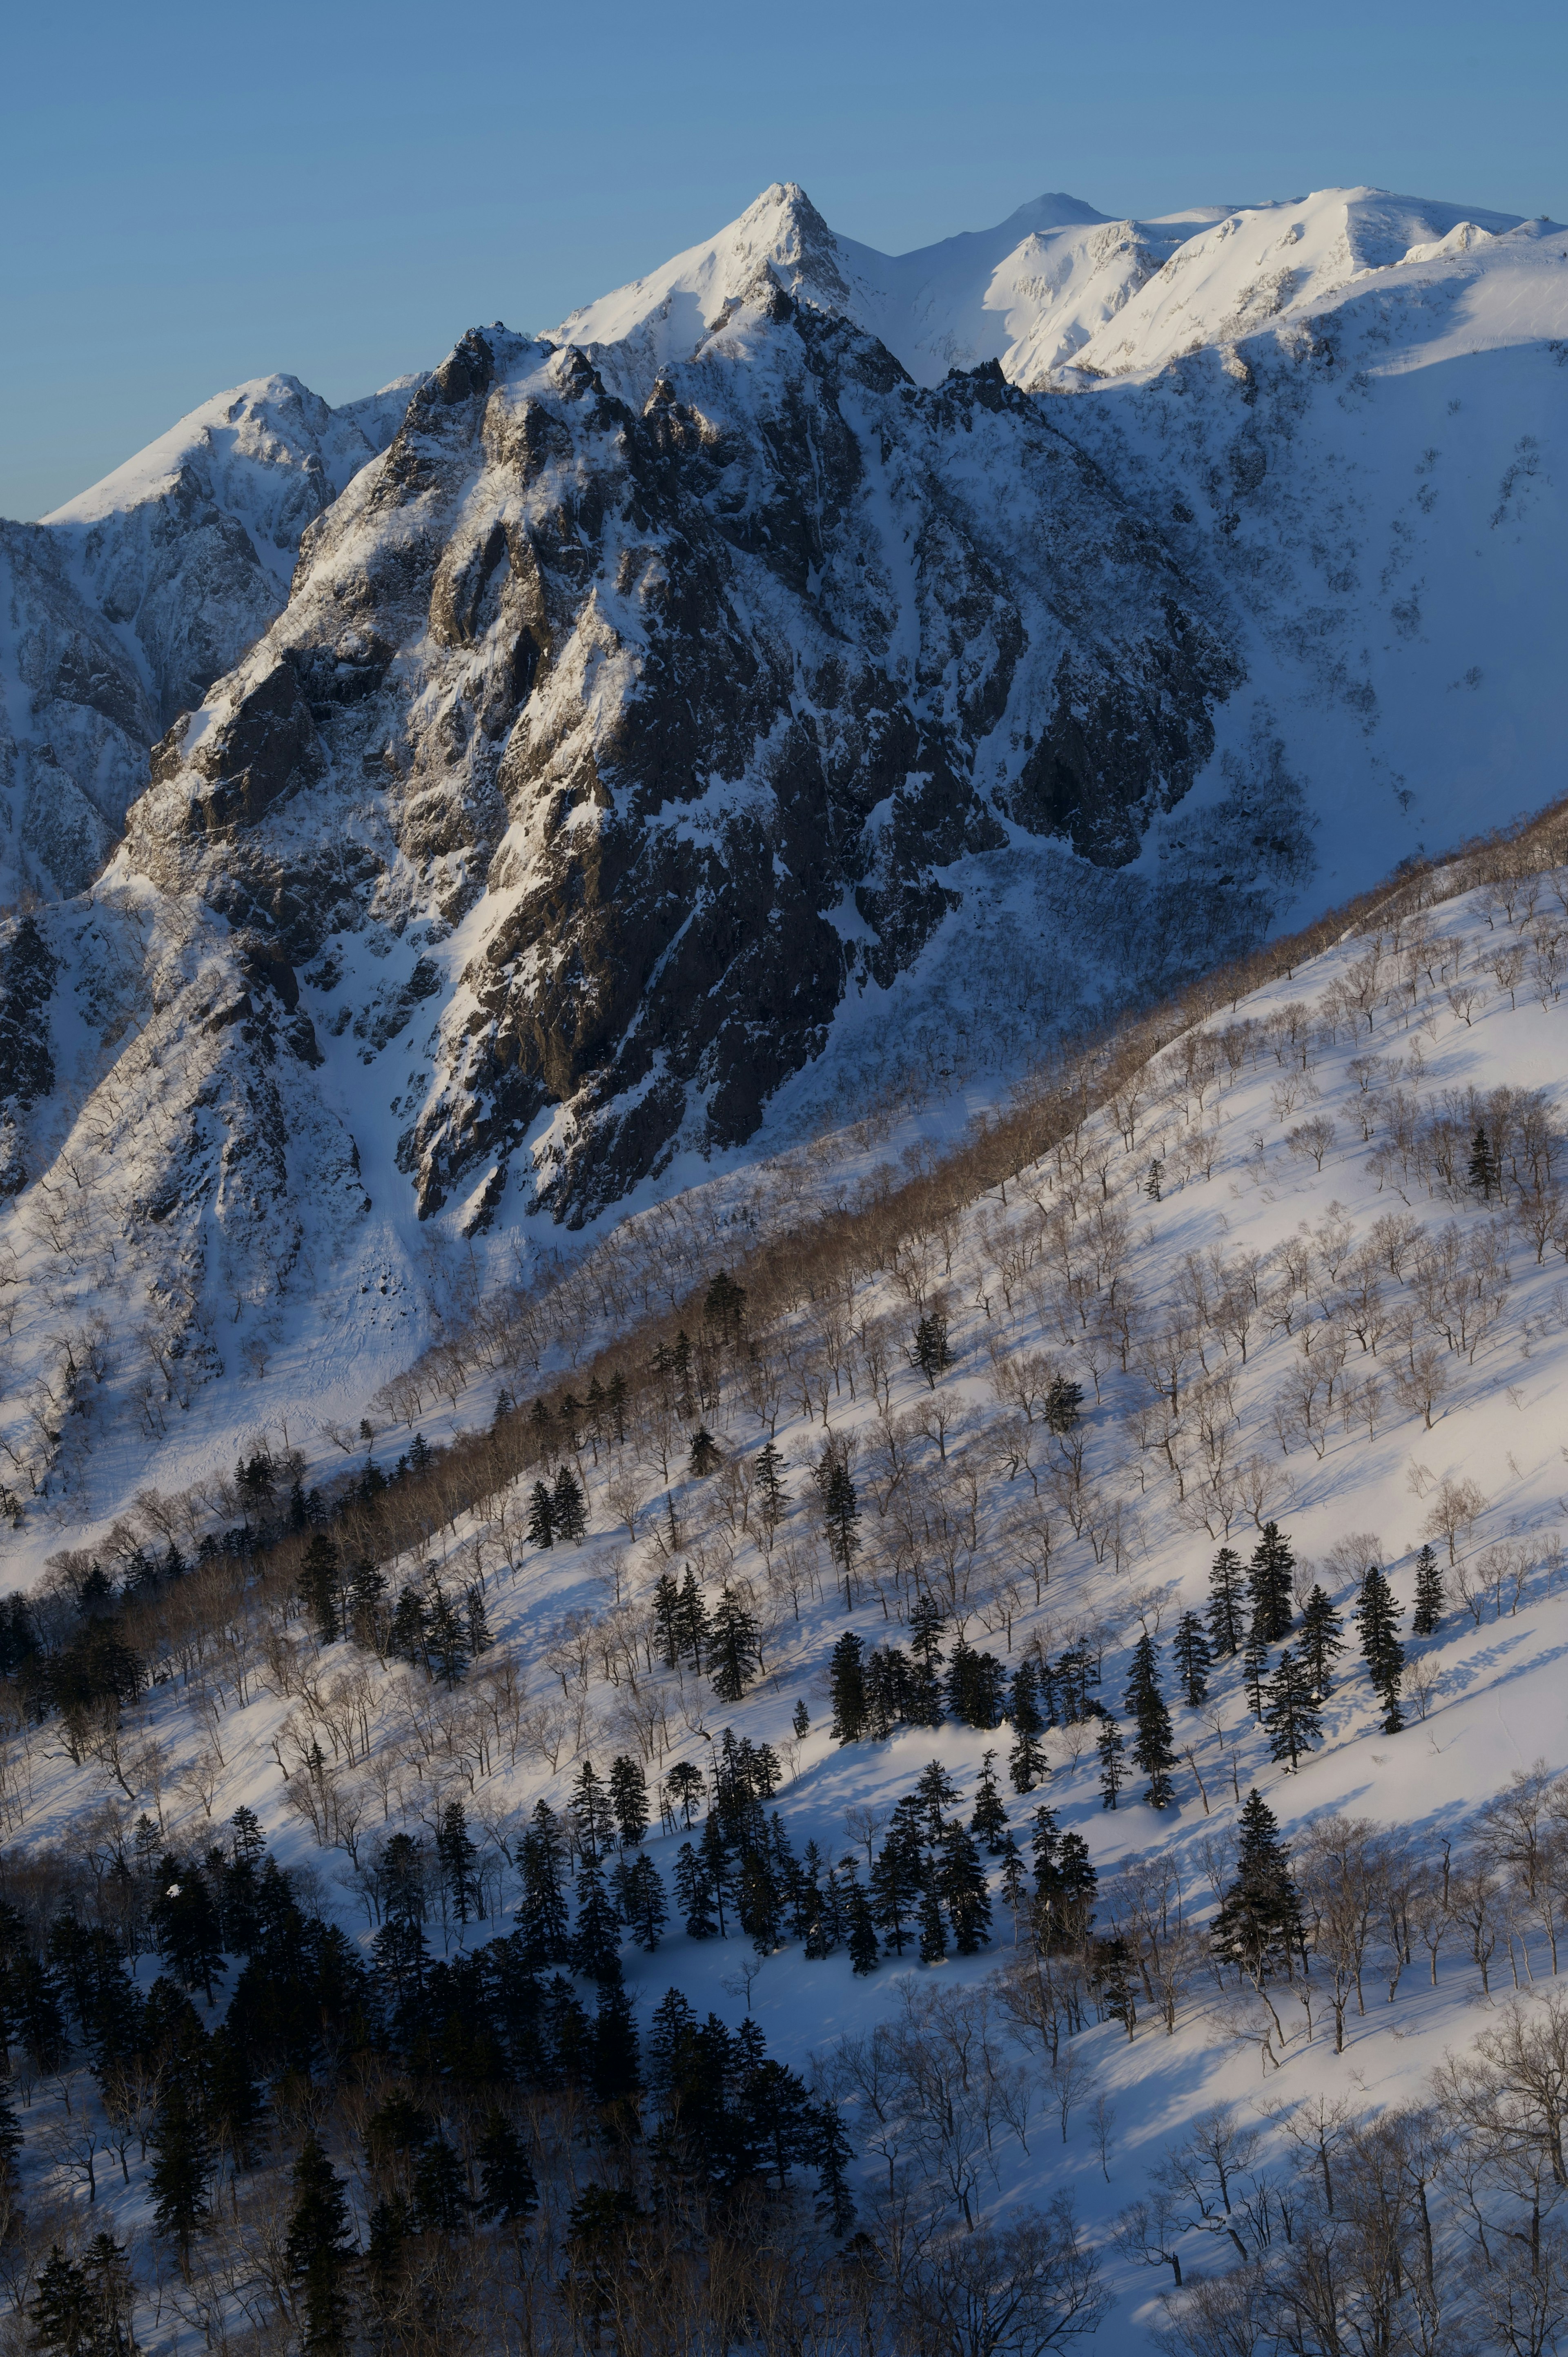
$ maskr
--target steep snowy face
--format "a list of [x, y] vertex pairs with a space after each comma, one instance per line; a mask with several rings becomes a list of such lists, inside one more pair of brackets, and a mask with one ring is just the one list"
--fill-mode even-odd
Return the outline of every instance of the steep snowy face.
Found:
[[395, 433], [415, 378], [335, 411], [291, 376], [263, 378], [215, 397], [109, 477], [35, 525], [6, 525], [0, 675], [5, 732], [0, 749], [0, 877], [55, 895], [81, 890], [100, 871], [130, 802], [145, 786], [150, 743], [247, 651], [285, 603], [302, 533]]
[[1155, 224], [1112, 221], [1071, 197], [1054, 193], [1033, 200], [989, 231], [966, 232], [897, 257], [833, 233], [799, 186], [775, 183], [735, 222], [650, 275], [572, 313], [553, 340], [600, 348], [606, 379], [630, 398], [644, 398], [659, 368], [692, 355], [728, 306], [750, 299], [764, 270], [795, 296], [847, 317], [879, 339], [919, 385], [935, 385], [950, 371], [996, 360], [1012, 381], [1031, 385], [1070, 359], [1209, 215]]

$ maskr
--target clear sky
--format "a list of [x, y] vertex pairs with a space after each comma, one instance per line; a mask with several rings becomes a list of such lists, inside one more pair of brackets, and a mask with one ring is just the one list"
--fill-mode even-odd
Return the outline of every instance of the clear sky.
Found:
[[772, 9], [601, 0], [470, 0], [448, 12], [424, 0], [273, 0], [243, 8], [162, 0], [57, 0], [10, 13], [0, 103], [0, 512], [31, 518], [95, 479], [215, 391], [281, 369], [339, 401], [439, 358], [467, 325], [494, 319], [534, 329], [719, 227], [774, 178], [798, 179], [836, 229], [894, 252], [998, 221], [1044, 189], [1069, 190], [1110, 214], [1150, 216], [1197, 202], [1242, 202], [1358, 181], [1519, 213], [1568, 217], [1568, 10], [1557, 0], [1483, 12], [1470, 0], [1313, 0], [1291, 10], [1230, 0], [1058, 5], [1055, 1], [794, 0]]

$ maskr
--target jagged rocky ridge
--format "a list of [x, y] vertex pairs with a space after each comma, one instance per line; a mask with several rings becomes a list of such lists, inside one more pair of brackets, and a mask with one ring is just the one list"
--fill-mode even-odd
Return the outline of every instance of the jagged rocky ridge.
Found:
[[[1517, 325], [1555, 318], [1565, 277], [1544, 224], [1476, 224], [1362, 191], [1163, 229], [1065, 213], [895, 267], [832, 236], [797, 190], [775, 189], [718, 241], [569, 323], [588, 343], [477, 330], [412, 394], [385, 450], [328, 497], [326, 475], [285, 480], [270, 548], [299, 551], [285, 610], [157, 746], [152, 782], [91, 899], [45, 909], [7, 953], [0, 1050], [11, 1246], [38, 1300], [17, 1365], [59, 1351], [58, 1280], [125, 1304], [147, 1430], [210, 1375], [309, 1347], [309, 1379], [362, 1394], [425, 1339], [434, 1250], [467, 1237], [482, 1270], [532, 1208], [575, 1226], [815, 1112], [862, 1108], [897, 1071], [1009, 1071], [1047, 1037], [1240, 947], [1276, 917], [1365, 885], [1404, 852], [1545, 799], [1563, 729], [1538, 682], [1557, 608], [1529, 595], [1553, 546], [1553, 342]], [[180, 672], [142, 649], [124, 677], [163, 722]], [[941, 378], [945, 352], [1000, 308], [1003, 350]], [[125, 623], [98, 630], [106, 666]]]

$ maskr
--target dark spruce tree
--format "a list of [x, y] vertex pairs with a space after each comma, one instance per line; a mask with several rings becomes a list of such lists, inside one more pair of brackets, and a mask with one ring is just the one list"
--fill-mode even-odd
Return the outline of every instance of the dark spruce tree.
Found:
[[609, 1804], [614, 1816], [618, 1839], [622, 1848], [638, 1846], [644, 1840], [649, 1822], [648, 1786], [643, 1769], [634, 1757], [623, 1754], [613, 1758], [608, 1779]]
[[152, 2133], [153, 2163], [148, 2174], [156, 2232], [176, 2244], [182, 2271], [188, 2276], [191, 2244], [209, 2213], [209, 2190], [212, 2171], [211, 2154], [193, 2074], [183, 2072], [166, 2087]]
[[985, 1874], [977, 1846], [967, 1830], [956, 1820], [946, 1827], [933, 1876], [952, 1927], [955, 1949], [959, 1954], [972, 1954], [989, 1943], [992, 1911]]
[[1100, 1785], [1103, 1808], [1112, 1810], [1118, 1806], [1119, 1797], [1126, 1783], [1125, 1745], [1115, 1719], [1107, 1712], [1101, 1722], [1096, 1746], [1100, 1762]]
[[518, 1847], [517, 1861], [523, 1887], [516, 1919], [526, 1962], [530, 1966], [565, 1962], [568, 1949], [569, 1918], [565, 1889], [566, 1845], [557, 1818], [545, 1801], [540, 1801]]
[[1007, 1714], [1015, 1738], [1009, 1757], [1009, 1772], [1014, 1791], [1021, 1794], [1030, 1792], [1050, 1772], [1043, 1741], [1046, 1722], [1039, 1704], [1037, 1670], [1035, 1662], [1026, 1655], [1020, 1663], [1013, 1679]]
[[296, 1588], [319, 1644], [332, 1643], [341, 1633], [339, 1612], [340, 1569], [338, 1548], [323, 1531], [315, 1532], [306, 1549], [297, 1577]]
[[1210, 1598], [1208, 1609], [1209, 1637], [1214, 1657], [1223, 1659], [1240, 1652], [1245, 1637], [1247, 1617], [1245, 1606], [1246, 1582], [1240, 1558], [1232, 1549], [1221, 1546], [1214, 1558], [1210, 1577]]
[[690, 1564], [684, 1566], [679, 1597], [678, 1625], [682, 1658], [689, 1659], [699, 1673], [703, 1671], [711, 1638], [710, 1621], [705, 1601]]
[[1327, 1700], [1333, 1693], [1335, 1663], [1345, 1649], [1342, 1634], [1342, 1622], [1322, 1586], [1315, 1584], [1303, 1610], [1300, 1638], [1301, 1655], [1307, 1673], [1311, 1693], [1319, 1703]]
[[934, 1390], [939, 1376], [954, 1363], [949, 1345], [947, 1319], [939, 1313], [932, 1312], [922, 1316], [918, 1322], [907, 1354], [909, 1364], [927, 1380], [929, 1388]]
[[754, 1459], [754, 1488], [763, 1525], [769, 1530], [776, 1529], [784, 1517], [789, 1501], [782, 1479], [787, 1462], [771, 1437]]
[[1212, 1940], [1215, 1953], [1257, 1981], [1283, 1974], [1291, 1976], [1303, 1944], [1304, 1932], [1299, 1900], [1275, 1817], [1254, 1787], [1240, 1812], [1237, 1872], [1216, 1913]]
[[1436, 1555], [1430, 1544], [1423, 1544], [1416, 1558], [1414, 1610], [1412, 1624], [1412, 1633], [1419, 1636], [1432, 1635], [1439, 1629], [1445, 1602], [1445, 1585]]
[[1247, 1640], [1242, 1660], [1243, 1688], [1250, 1709], [1261, 1722], [1263, 1707], [1262, 1690], [1267, 1668], [1269, 1645], [1261, 1622], [1255, 1619]]
[[1399, 1610], [1386, 1577], [1377, 1566], [1369, 1566], [1364, 1576], [1354, 1616], [1359, 1627], [1361, 1651], [1369, 1680], [1382, 1707], [1381, 1731], [1386, 1734], [1401, 1731], [1405, 1725], [1400, 1702], [1404, 1660], [1403, 1650], [1398, 1637]]
[[621, 1915], [633, 1938], [650, 1953], [655, 1953], [669, 1914], [662, 1881], [651, 1857], [642, 1851], [618, 1870], [617, 1895]]
[[616, 1911], [606, 1889], [603, 1874], [596, 1862], [585, 1857], [579, 1867], [576, 1881], [576, 1915], [568, 1946], [567, 1962], [574, 1972], [603, 1986], [619, 1984], [621, 1977], [618, 1927]]
[[349, 2207], [346, 2189], [314, 2132], [309, 2134], [291, 2170], [293, 2199], [284, 2254], [301, 2314], [300, 2345], [304, 2357], [338, 2357], [349, 2345], [350, 2308], [347, 2277], [354, 2252], [349, 2237]]
[[512, 2122], [499, 2109], [490, 2110], [474, 2148], [480, 2189], [477, 2213], [483, 2222], [521, 2226], [538, 2206], [538, 2188], [523, 2141]]
[[700, 1426], [693, 1437], [689, 1455], [689, 1471], [693, 1478], [706, 1478], [718, 1470], [723, 1460], [720, 1449], [705, 1426]]
[[1134, 1650], [1124, 1705], [1135, 1727], [1131, 1754], [1134, 1765], [1150, 1779], [1144, 1798], [1153, 1808], [1165, 1809], [1175, 1803], [1175, 1787], [1171, 1773], [1175, 1761], [1170, 1717], [1159, 1685], [1156, 1652], [1152, 1636], [1145, 1631]]
[[1288, 1540], [1273, 1521], [1263, 1523], [1261, 1539], [1251, 1556], [1248, 1577], [1254, 1624], [1261, 1624], [1263, 1637], [1271, 1644], [1288, 1635], [1294, 1624], [1293, 1583], [1294, 1558]]
[[830, 1661], [830, 1689], [832, 1699], [831, 1732], [841, 1745], [860, 1740], [866, 1721], [866, 1701], [863, 1664], [864, 1647], [861, 1638], [848, 1631], [835, 1642]]
[[862, 1544], [858, 1533], [859, 1510], [857, 1495], [847, 1467], [841, 1457], [833, 1455], [827, 1462], [820, 1487], [829, 1552], [843, 1582], [847, 1611], [854, 1609], [853, 1571]]
[[714, 1615], [708, 1658], [714, 1694], [720, 1700], [732, 1704], [738, 1703], [759, 1671], [760, 1662], [757, 1621], [735, 1591], [726, 1585], [721, 1591], [719, 1604]]
[[880, 1955], [880, 1947], [870, 1900], [858, 1882], [852, 1887], [847, 1901], [848, 1931], [848, 1947], [853, 1974], [865, 1976], [876, 1970]]
[[1008, 1832], [1008, 1821], [994, 1773], [995, 1751], [988, 1749], [983, 1754], [976, 1792], [975, 1805], [970, 1822], [970, 1832], [991, 1856], [1002, 1856]]
[[569, 1464], [563, 1463], [556, 1474], [552, 1503], [555, 1534], [568, 1544], [577, 1544], [585, 1534], [587, 1519], [585, 1502], [582, 1487], [575, 1471]]
[[803, 1740], [809, 1731], [811, 1723], [809, 1711], [803, 1699], [797, 1699], [791, 1717], [791, 1726], [796, 1738]]
[[1183, 1698], [1189, 1708], [1201, 1706], [1208, 1695], [1211, 1653], [1201, 1619], [1196, 1611], [1188, 1610], [1182, 1614], [1173, 1642], [1173, 1656], [1182, 1684]]
[[1271, 1759], [1295, 1771], [1301, 1755], [1314, 1749], [1321, 1737], [1321, 1717], [1309, 1669], [1288, 1646], [1283, 1649], [1274, 1674], [1264, 1685], [1262, 1724], [1269, 1740]]
[[531, 1495], [531, 1505], [527, 1536], [531, 1544], [541, 1549], [549, 1549], [553, 1544], [556, 1529], [553, 1499], [549, 1489], [542, 1480], [534, 1482]]
[[1501, 1195], [1502, 1184], [1500, 1159], [1489, 1140], [1485, 1126], [1478, 1124], [1474, 1133], [1467, 1168], [1467, 1182], [1471, 1189], [1488, 1201], [1494, 1193]]

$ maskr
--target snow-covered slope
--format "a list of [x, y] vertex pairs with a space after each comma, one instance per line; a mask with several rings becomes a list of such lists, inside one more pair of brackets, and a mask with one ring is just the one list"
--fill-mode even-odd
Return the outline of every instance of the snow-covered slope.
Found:
[[[858, 2222], [893, 2265], [912, 2221], [994, 2220], [1070, 2191], [1112, 2297], [1103, 2345], [1150, 2348], [1174, 2248], [1194, 2285], [1226, 2273], [1262, 2303], [1322, 2224], [1309, 2103], [1320, 2101], [1341, 2191], [1334, 2308], [1358, 2298], [1365, 2249], [1346, 2227], [1358, 2126], [1428, 2102], [1443, 2059], [1560, 1998], [1561, 1790], [1568, 1760], [1559, 1665], [1568, 1630], [1557, 1404], [1568, 1368], [1563, 1080], [1566, 869], [1511, 881], [1506, 857], [1457, 895], [1399, 887], [1363, 929], [1251, 993], [1214, 990], [1149, 1064], [1121, 1059], [1108, 1099], [1058, 1120], [1037, 1160], [888, 1223], [885, 1187], [825, 1238], [802, 1224], [789, 1267], [754, 1273], [746, 1349], [731, 1353], [689, 1302], [715, 1471], [685, 1470], [694, 1405], [650, 1377], [641, 1329], [618, 1339], [638, 1379], [620, 1442], [611, 1410], [583, 1407], [587, 1365], [562, 1366], [542, 1461], [450, 1487], [381, 1562], [391, 1588], [452, 1597], [480, 1580], [493, 1646], [454, 1693], [416, 1665], [229, 1611], [221, 1655], [154, 1686], [75, 1760], [18, 1713], [3, 1790], [14, 1843], [73, 1846], [91, 1810], [104, 1845], [156, 1803], [174, 1855], [199, 1859], [242, 1802], [311, 1899], [367, 1952], [381, 1915], [373, 1871], [393, 1833], [422, 1846], [455, 1801], [478, 1847], [483, 1919], [459, 1921], [428, 1889], [427, 1937], [455, 1962], [524, 1918], [519, 1846], [539, 1801], [565, 1812], [585, 1760], [636, 1756], [652, 1780], [689, 1766], [710, 1800], [725, 1733], [769, 1750], [779, 1826], [801, 1870], [778, 1933], [685, 1929], [679, 1806], [640, 1844], [671, 1905], [668, 1923], [619, 1952], [639, 2034], [668, 1987], [733, 2025], [751, 2016], [778, 2056], [842, 2103]], [[902, 1801], [938, 1761], [951, 1782], [938, 1822], [967, 1823], [988, 1753], [1024, 1863], [1042, 1803], [1095, 1867], [1094, 1940], [1124, 1942], [1130, 1998], [1104, 1946], [1045, 1937], [1048, 1990], [1030, 1986], [1032, 1877], [1008, 1906], [999, 1847], [986, 1847], [987, 1937], [965, 1953], [938, 1906], [941, 1954], [892, 1933], [853, 1970], [844, 1921]], [[1248, 1555], [1272, 1519], [1294, 1546], [1293, 1620], [1320, 1586], [1348, 1641], [1299, 1760], [1273, 1756], [1239, 1656], [1220, 1654], [1201, 1706], [1182, 1700], [1172, 1645], [1180, 1614], [1206, 1610], [1219, 1546]], [[834, 1740], [829, 1673], [835, 1646], [909, 1650], [916, 1601], [940, 1615], [944, 1669], [961, 1639], [1012, 1675], [1035, 1660], [1057, 1680], [1043, 1777], [1011, 1782], [1016, 1724], [940, 1719]], [[1477, 2210], [1500, 2246], [1529, 2229], [1529, 2191], [1473, 2137], [1434, 2146], [1421, 2208], [1399, 2202], [1393, 2314], [1420, 2304], [1423, 2240], [1448, 2312], [1486, 2315], [1498, 2269], [1472, 2263]], [[1208, 1943], [1250, 1787], [1274, 1813], [1303, 1894], [1310, 1972], [1216, 1973]], [[1123, 1731], [1134, 1647], [1147, 1637], [1172, 1718], [1175, 1794], [1156, 1810], [1138, 1771], [1105, 1807], [1091, 1722], [1066, 1705], [1079, 1656]], [[739, 1699], [715, 1693], [716, 1659], [660, 1661], [654, 1581], [689, 1563], [706, 1601], [741, 1603], [762, 1637]], [[1248, 2139], [1232, 2213], [1179, 2201], [1140, 2240], [1112, 2228], [1216, 2105]], [[1400, 1619], [1403, 1728], [1391, 1730], [1357, 1649], [1353, 1610], [1368, 1563], [1388, 1568]], [[589, 1496], [586, 1538], [542, 1551], [525, 1535], [529, 1483], [568, 1462]], [[858, 1547], [836, 1568], [811, 1469], [835, 1450], [856, 1494]], [[193, 1538], [202, 1502], [154, 1493], [113, 1546]], [[30, 2183], [70, 2183], [58, 2087], [28, 2119]], [[136, 1631], [161, 1663], [196, 1652], [172, 1583]], [[1517, 1776], [1522, 1813], [1476, 1880], [1477, 1813]], [[1414, 1555], [1431, 1539], [1445, 1592], [1434, 1631], [1412, 1632]], [[99, 2188], [103, 2212], [143, 2220], [145, 2161]], [[918, 1317], [942, 1318], [950, 1364], [910, 1362]], [[1081, 1417], [1054, 1431], [1042, 1405], [1053, 1377], [1081, 1387]], [[1364, 1911], [1346, 1932], [1335, 1844], [1349, 1846]], [[769, 1437], [784, 1463], [777, 1518], [751, 1470]], [[323, 2127], [347, 2170], [363, 2104]], [[946, 2074], [922, 2106], [905, 2083], [918, 2067]], [[1282, 1672], [1277, 1641], [1255, 1667], [1271, 1688]], [[489, 1423], [494, 1366], [468, 1406]], [[347, 1522], [348, 1546], [391, 1525]]]
[[0, 683], [6, 732], [0, 743], [0, 895], [13, 899], [20, 885], [48, 898], [82, 890], [100, 870], [130, 802], [145, 788], [150, 743], [243, 655], [285, 602], [303, 531], [392, 437], [417, 377], [334, 410], [291, 376], [274, 376], [240, 386], [204, 404], [145, 450], [36, 525], [5, 525], [7, 559], [0, 608]]

